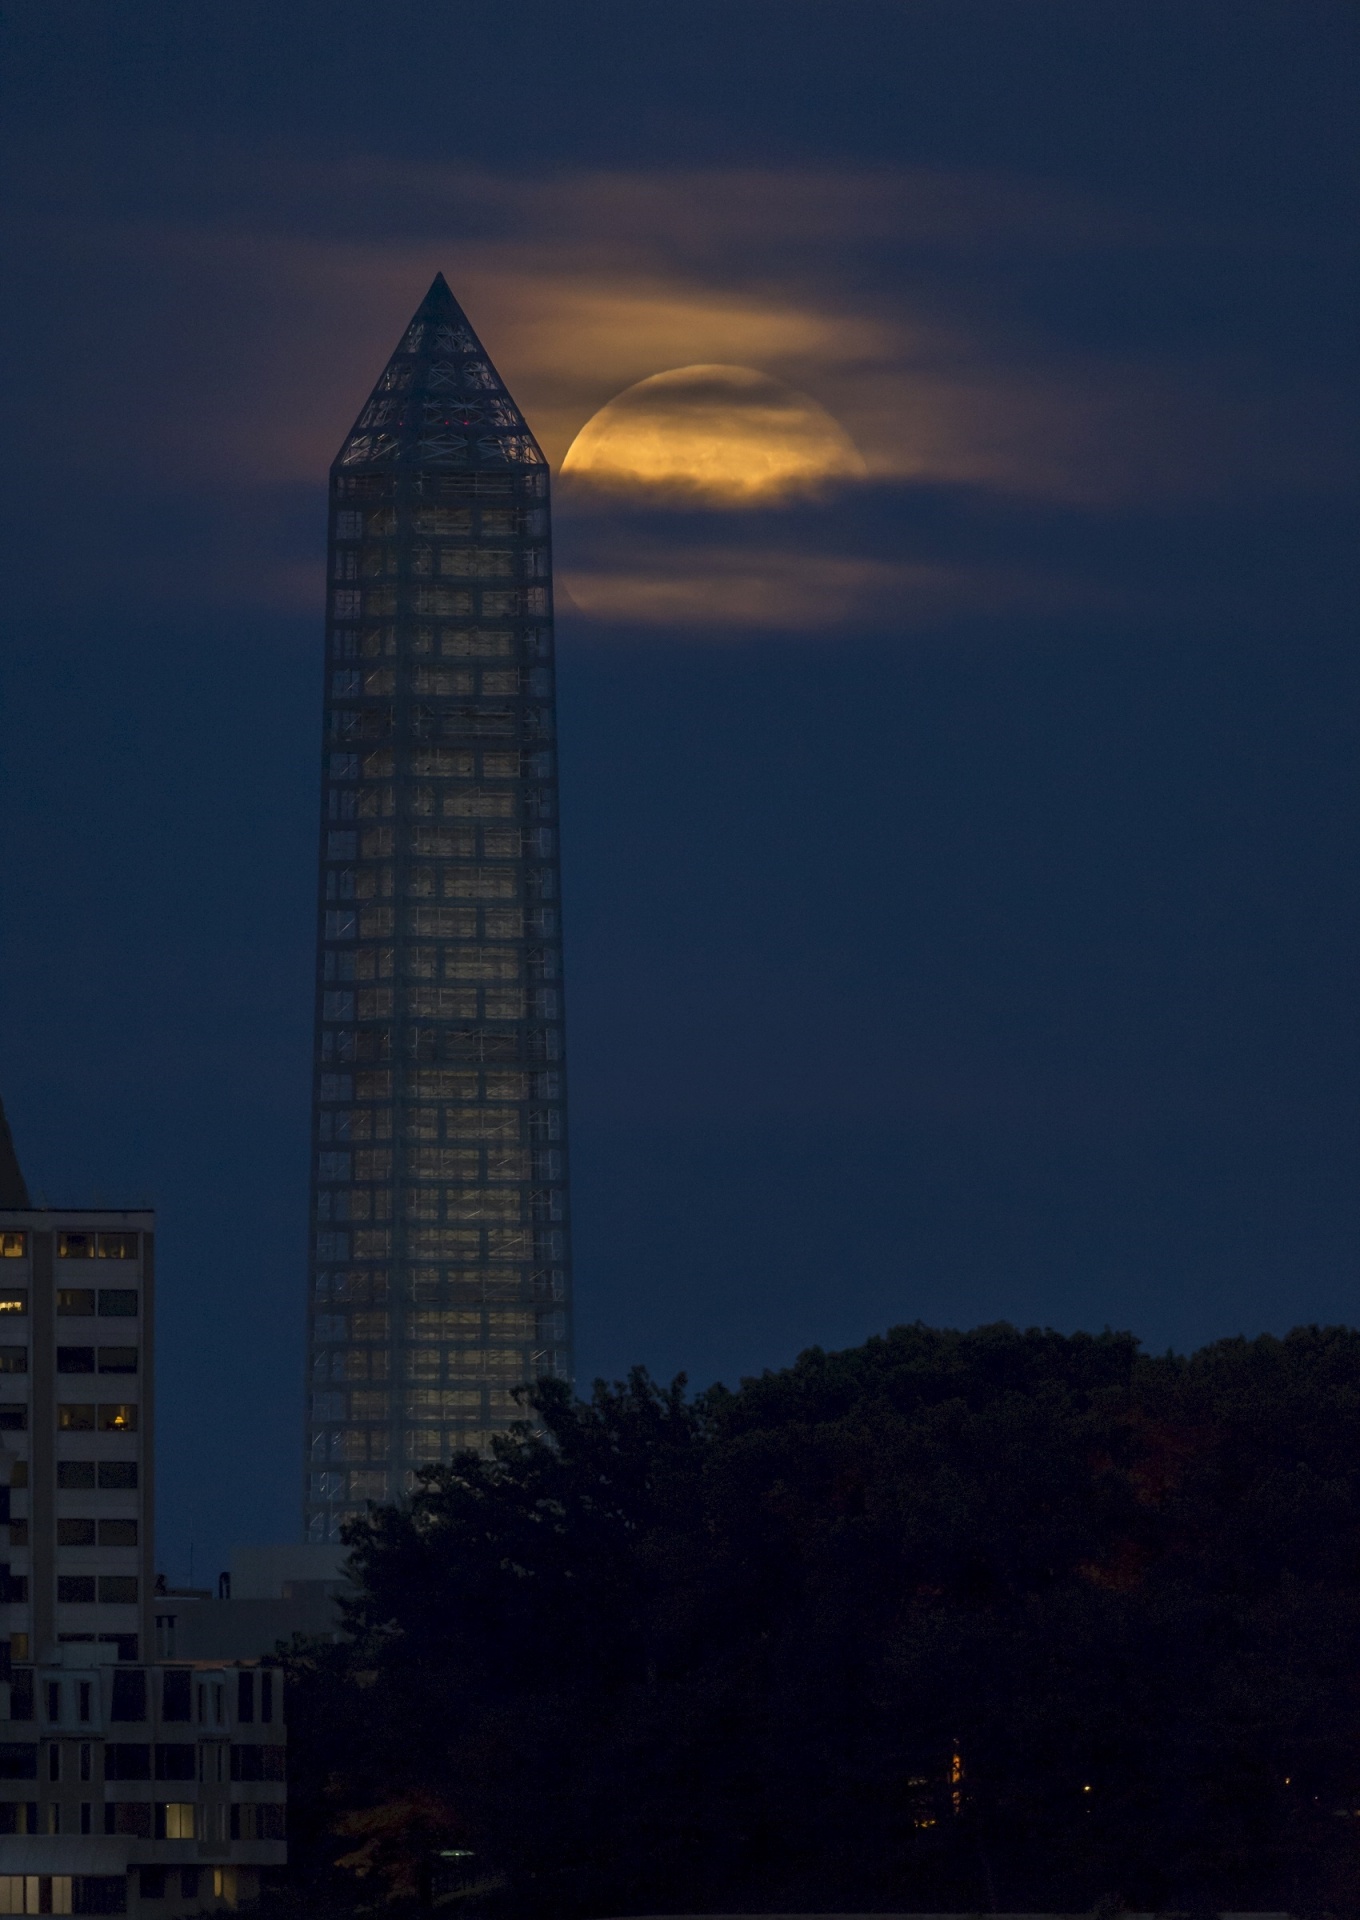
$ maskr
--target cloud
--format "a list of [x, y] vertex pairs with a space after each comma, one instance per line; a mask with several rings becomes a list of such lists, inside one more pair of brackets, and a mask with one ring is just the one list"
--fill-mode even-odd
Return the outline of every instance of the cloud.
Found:
[[[1112, 262], [1173, 274], [1250, 255], [1259, 278], [1262, 250], [1287, 272], [1289, 247], [1276, 236], [1216, 231], [1108, 206], [1096, 195], [978, 172], [736, 169], [525, 176], [364, 160], [333, 168], [278, 152], [239, 160], [224, 193], [218, 155], [216, 197], [184, 183], [173, 212], [135, 180], [117, 205], [53, 177], [34, 184], [30, 216], [10, 221], [35, 327], [10, 345], [27, 378], [11, 420], [14, 458], [35, 468], [54, 457], [87, 484], [172, 488], [186, 495], [269, 498], [320, 485], [331, 459], [434, 270], [443, 266], [556, 466], [585, 423], [625, 389], [665, 369], [701, 362], [746, 365], [809, 395], [846, 428], [873, 477], [1112, 514], [1323, 492], [1347, 466], [1347, 432], [1324, 356], [1224, 352], [1222, 328], [1078, 327], [1082, 296]], [[641, 621], [717, 603], [691, 566], [671, 570], [624, 552], [580, 570], [584, 596]], [[828, 602], [809, 586], [775, 590], [760, 560], [725, 589], [749, 626]], [[250, 598], [265, 579], [298, 582], [306, 556], [270, 552], [267, 566], [216, 564], [204, 591]], [[89, 310], [62, 297], [74, 273], [101, 289], [96, 379], [70, 375], [92, 364]], [[902, 578], [926, 599], [966, 589], [953, 568]], [[852, 601], [854, 561], [828, 552]]]
[[911, 632], [979, 614], [1089, 607], [1100, 597], [1090, 582], [1067, 581], [1050, 563], [1021, 566], [1012, 559], [971, 555], [950, 561], [853, 550], [842, 530], [873, 511], [877, 489], [841, 488], [838, 516], [815, 538], [816, 515], [767, 507], [752, 537], [743, 537], [740, 526], [721, 528], [722, 516], [638, 515], [614, 514], [596, 524], [572, 509], [564, 519], [559, 546], [559, 579], [566, 608], [587, 615], [597, 627], [618, 631], [666, 629], [698, 638], [742, 637], [765, 631], [840, 634]]

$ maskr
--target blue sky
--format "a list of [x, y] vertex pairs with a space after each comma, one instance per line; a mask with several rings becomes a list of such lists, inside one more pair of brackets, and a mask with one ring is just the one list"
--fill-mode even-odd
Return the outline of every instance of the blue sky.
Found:
[[297, 1492], [325, 468], [411, 310], [442, 267], [556, 466], [581, 424], [634, 380], [695, 361], [750, 365], [814, 396], [856, 439], [869, 478], [833, 497], [761, 511], [622, 509], [559, 493], [558, 568], [615, 588], [560, 622], [560, 687], [581, 1378], [646, 1364], [726, 1380], [906, 1320], [1118, 1325], [1173, 1345], [1356, 1315], [1355, 31], [1343, 5], [1155, 4], [549, 5], [47, 5], [5, 10], [3, 363], [8, 377], [0, 827], [8, 900], [0, 949], [0, 1081], [30, 1182], [53, 1197], [153, 1197], [162, 1212], [162, 1554], [173, 1574], [216, 1569], [233, 1541], [291, 1537]]

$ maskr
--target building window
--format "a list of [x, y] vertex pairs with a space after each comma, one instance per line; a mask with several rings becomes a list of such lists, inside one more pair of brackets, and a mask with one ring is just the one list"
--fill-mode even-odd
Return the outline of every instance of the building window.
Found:
[[60, 1490], [72, 1490], [76, 1491], [93, 1490], [96, 1483], [96, 1470], [94, 1461], [68, 1461], [57, 1461], [57, 1485]]
[[138, 1250], [138, 1235], [131, 1233], [101, 1233], [97, 1237], [99, 1258], [118, 1259], [136, 1259]]
[[28, 1372], [28, 1356], [26, 1346], [0, 1346], [0, 1374], [22, 1374]]
[[135, 1374], [138, 1370], [138, 1349], [132, 1346], [119, 1346], [98, 1348], [98, 1371], [102, 1373]]
[[60, 1288], [56, 1294], [56, 1311], [59, 1317], [89, 1317], [95, 1314], [96, 1293], [95, 1289], [77, 1288]]
[[167, 1671], [162, 1677], [162, 1718], [166, 1721], [190, 1721], [192, 1704], [192, 1676], [188, 1669]]
[[0, 1233], [0, 1258], [25, 1258], [27, 1253], [27, 1237], [26, 1232], [7, 1230]]
[[94, 1576], [59, 1576], [57, 1580], [57, 1599], [59, 1604], [94, 1604], [96, 1596]]
[[136, 1576], [116, 1575], [101, 1575], [98, 1580], [99, 1602], [106, 1604], [128, 1605], [137, 1603], [139, 1582]]
[[59, 1518], [57, 1522], [57, 1545], [73, 1547], [94, 1546], [96, 1542], [96, 1528], [94, 1519], [78, 1518]]
[[115, 1670], [112, 1677], [111, 1719], [125, 1721], [144, 1721], [146, 1717], [147, 1696], [145, 1671], [128, 1672]]
[[93, 1347], [59, 1346], [56, 1351], [56, 1366], [58, 1373], [92, 1374], [95, 1370], [95, 1351]]
[[0, 1406], [0, 1431], [26, 1431], [28, 1423], [27, 1418], [27, 1408], [23, 1406]]
[[158, 1743], [155, 1748], [155, 1779], [162, 1780], [191, 1781], [196, 1778], [196, 1744], [187, 1742]]
[[58, 1241], [58, 1257], [64, 1259], [97, 1257], [96, 1235], [92, 1233], [60, 1232], [57, 1237]]
[[138, 1296], [135, 1289], [111, 1288], [101, 1288], [98, 1292], [98, 1316], [103, 1317], [136, 1317], [138, 1310]]
[[58, 1407], [58, 1426], [60, 1431], [95, 1431], [95, 1405], [85, 1403], [61, 1403]]
[[7, 1288], [0, 1291], [0, 1316], [26, 1315], [28, 1311], [28, 1294], [26, 1290]]
[[134, 1519], [101, 1519], [98, 1523], [98, 1544], [102, 1547], [136, 1547], [138, 1543], [138, 1522]]
[[98, 1486], [100, 1490], [116, 1491], [135, 1490], [138, 1485], [138, 1464], [134, 1461], [100, 1461], [98, 1465]]
[[98, 1408], [98, 1430], [106, 1432], [135, 1432], [138, 1425], [138, 1409], [135, 1404], [119, 1403], [103, 1403]]

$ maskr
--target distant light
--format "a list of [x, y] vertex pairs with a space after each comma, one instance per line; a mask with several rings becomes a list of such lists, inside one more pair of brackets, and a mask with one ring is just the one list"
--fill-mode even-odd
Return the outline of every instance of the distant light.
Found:
[[1092, 1787], [1089, 1785], [1084, 1785], [1082, 1789], [1084, 1793], [1089, 1793], [1092, 1791]]

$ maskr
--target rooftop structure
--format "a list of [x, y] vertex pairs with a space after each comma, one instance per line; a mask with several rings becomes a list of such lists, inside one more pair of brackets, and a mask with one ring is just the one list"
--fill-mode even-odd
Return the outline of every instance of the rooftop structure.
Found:
[[512, 1390], [542, 1374], [571, 1377], [570, 1299], [548, 475], [542, 452], [441, 275], [403, 336], [332, 467], [316, 1005], [305, 1530], [309, 1542], [337, 1542], [344, 1520], [409, 1485], [420, 1465], [487, 1441], [522, 1413]]

